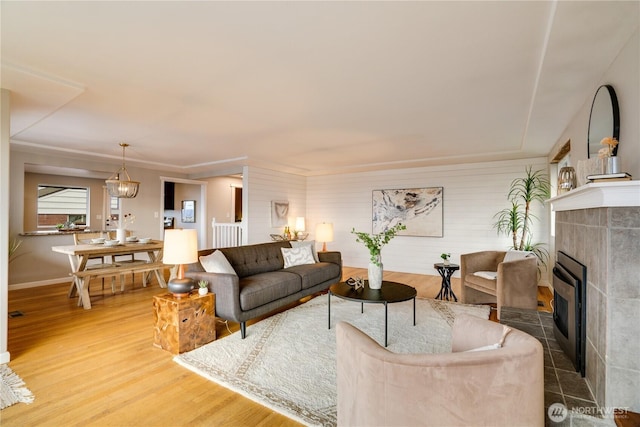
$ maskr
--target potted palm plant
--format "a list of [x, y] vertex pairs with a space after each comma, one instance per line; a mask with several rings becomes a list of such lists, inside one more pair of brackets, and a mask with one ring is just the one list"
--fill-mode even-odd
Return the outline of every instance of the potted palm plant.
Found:
[[494, 215], [496, 221], [493, 226], [501, 234], [508, 235], [512, 240], [511, 249], [516, 250], [533, 252], [542, 265], [546, 265], [549, 255], [543, 243], [534, 243], [532, 229], [532, 221], [538, 218], [531, 213], [532, 204], [536, 202], [543, 204], [550, 196], [550, 182], [543, 170], [532, 171], [531, 165], [525, 169], [525, 177], [513, 179], [507, 198], [511, 205]]
[[393, 227], [386, 230], [382, 233], [373, 235], [368, 233], [356, 231], [354, 227], [350, 233], [357, 235], [356, 242], [364, 243], [370, 253], [370, 261], [368, 269], [368, 275], [369, 287], [372, 289], [380, 289], [382, 282], [383, 265], [381, 259], [381, 250], [383, 246], [390, 242], [392, 238], [396, 236], [399, 231], [407, 229], [405, 225], [399, 223]]

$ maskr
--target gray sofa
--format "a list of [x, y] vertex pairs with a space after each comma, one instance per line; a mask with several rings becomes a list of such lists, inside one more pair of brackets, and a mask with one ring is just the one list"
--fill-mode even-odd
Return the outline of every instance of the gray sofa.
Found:
[[[281, 248], [291, 248], [288, 241], [275, 242], [217, 249], [223, 253], [237, 274], [212, 273], [206, 272], [200, 262], [189, 265], [185, 275], [197, 281], [202, 280], [208, 281], [209, 290], [215, 294], [216, 316], [232, 321], [240, 323], [242, 339], [246, 338], [246, 321], [272, 312], [304, 297], [327, 289], [331, 285], [340, 281], [342, 273], [341, 252], [318, 252], [319, 262], [285, 268]], [[212, 254], [216, 249], [199, 250], [199, 257]]]

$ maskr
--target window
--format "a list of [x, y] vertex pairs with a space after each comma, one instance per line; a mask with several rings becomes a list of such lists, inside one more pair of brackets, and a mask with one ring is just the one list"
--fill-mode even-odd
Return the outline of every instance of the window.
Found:
[[37, 213], [37, 224], [38, 228], [52, 228], [59, 224], [69, 224], [73, 223], [77, 226], [86, 225], [87, 219], [89, 196], [89, 192], [88, 188], [78, 187], [39, 185], [38, 190]]

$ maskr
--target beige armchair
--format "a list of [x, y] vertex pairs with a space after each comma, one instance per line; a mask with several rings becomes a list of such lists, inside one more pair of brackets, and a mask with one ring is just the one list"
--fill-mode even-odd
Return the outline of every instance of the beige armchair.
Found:
[[[544, 392], [543, 351], [541, 343], [534, 337], [514, 329], [504, 337], [503, 325], [467, 315], [458, 315], [453, 328], [452, 353], [438, 354], [396, 354], [389, 351], [358, 329], [345, 322], [337, 323], [337, 410], [338, 426], [540, 426], [544, 425]], [[466, 351], [495, 343], [504, 340], [501, 348], [484, 351]]]
[[[537, 286], [538, 282], [537, 257], [529, 252], [510, 251], [509, 255], [516, 255], [512, 257], [517, 259], [505, 261], [506, 251], [485, 251], [461, 255], [461, 302], [469, 304], [496, 303], [499, 320], [502, 306], [537, 310]], [[495, 279], [488, 278], [490, 272], [494, 272]]]

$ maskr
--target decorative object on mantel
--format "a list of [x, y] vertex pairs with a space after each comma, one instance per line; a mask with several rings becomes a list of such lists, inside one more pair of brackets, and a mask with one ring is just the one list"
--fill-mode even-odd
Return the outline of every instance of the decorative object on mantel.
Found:
[[[122, 167], [112, 175], [109, 179], [105, 181], [106, 183], [107, 190], [110, 196], [120, 198], [135, 198], [138, 192], [140, 182], [132, 181], [125, 167], [125, 149], [130, 145], [125, 143], [118, 144], [122, 147]], [[126, 180], [120, 179], [126, 177]], [[123, 174], [121, 177], [121, 171]]]
[[598, 157], [604, 159], [603, 166], [603, 174], [616, 174], [620, 172], [619, 158], [614, 154], [619, 141], [614, 137], [606, 137], [601, 140], [600, 144], [605, 146], [598, 151]]
[[587, 179], [592, 182], [605, 182], [624, 181], [628, 181], [632, 180], [632, 177], [629, 173], [624, 172], [620, 173], [603, 174], [587, 175]]
[[386, 230], [380, 234], [371, 235], [367, 233], [356, 231], [354, 227], [350, 233], [357, 235], [356, 242], [364, 243], [370, 253], [370, 262], [368, 268], [368, 279], [370, 289], [380, 289], [382, 284], [383, 266], [381, 259], [381, 248], [388, 243], [392, 238], [396, 236], [399, 231], [407, 229], [405, 225], [399, 222], [398, 224]]
[[450, 260], [451, 254], [449, 253], [443, 253], [439, 256], [443, 259], [443, 263], [444, 265], [448, 265], [450, 264]]
[[167, 285], [169, 291], [179, 298], [188, 295], [194, 287], [194, 283], [192, 279], [185, 276], [184, 265], [197, 262], [198, 260], [197, 231], [194, 229], [169, 229], [165, 231], [163, 253], [163, 263], [166, 264], [178, 265], [177, 277], [170, 279]]
[[573, 167], [567, 166], [561, 168], [559, 172], [558, 179], [558, 194], [565, 193], [577, 187], [576, 171]]

